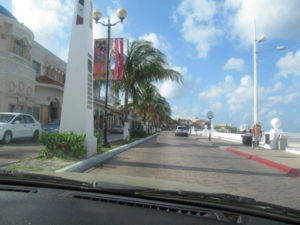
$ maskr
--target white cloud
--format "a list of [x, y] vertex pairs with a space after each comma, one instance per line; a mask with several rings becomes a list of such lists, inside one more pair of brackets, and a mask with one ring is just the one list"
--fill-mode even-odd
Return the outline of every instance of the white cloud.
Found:
[[156, 48], [160, 49], [162, 51], [168, 51], [166, 50], [170, 49], [170, 45], [168, 41], [161, 35], [157, 35], [156, 33], [148, 33], [150, 34], [145, 34], [139, 37], [138, 39], [145, 40], [151, 42], [152, 42], [153, 46]]
[[177, 13], [183, 18], [182, 29], [182, 33], [185, 40], [194, 44], [195, 44], [197, 49], [199, 58], [203, 58], [207, 57], [211, 47], [218, 43], [217, 37], [221, 35], [222, 31], [214, 25], [214, 21], [213, 19], [217, 11], [217, 6], [215, 2], [207, 0], [183, 0], [180, 4], [177, 9]]
[[239, 44], [242, 46], [247, 47], [253, 43], [253, 25], [254, 17], [256, 20], [256, 37], [264, 35], [269, 39], [281, 38], [297, 40], [296, 38], [300, 36], [300, 30], [299, 26], [300, 20], [300, 15], [299, 11], [300, 5], [300, 0], [291, 0], [287, 1], [281, 0], [227, 0], [224, 2], [220, 1], [202, 0], [182, 0], [173, 14], [173, 19], [174, 23], [181, 23], [181, 31], [185, 40], [195, 45], [198, 52], [198, 57], [203, 58], [207, 57], [211, 48], [215, 46], [221, 42], [223, 37], [233, 41], [235, 46]]
[[[56, 54], [60, 53], [62, 45], [61, 43], [65, 41], [68, 42], [70, 29], [70, 25], [72, 24], [72, 20], [74, 5], [72, 0], [50, 0], [46, 1], [34, 0], [12, 0], [12, 13], [17, 17], [20, 22], [25, 24], [34, 34], [36, 42], [37, 41], [48, 48]], [[61, 56], [65, 57], [65, 53], [62, 53]]]
[[300, 1], [296, 0], [283, 1], [281, 0], [227, 0], [224, 5], [224, 9], [227, 10], [229, 18], [229, 25], [228, 23], [229, 30], [228, 34], [235, 40], [237, 39], [242, 45], [247, 46], [251, 45], [253, 41], [253, 18], [256, 17], [257, 37], [263, 34], [268, 38], [294, 38], [299, 37], [300, 33], [299, 25], [300, 21], [300, 16], [299, 11], [300, 5]]
[[244, 60], [241, 58], [230, 58], [223, 67], [223, 70], [233, 70], [244, 71]]
[[208, 91], [204, 91], [199, 93], [199, 97], [202, 99], [217, 99], [219, 98], [228, 92], [233, 89], [234, 85], [232, 76], [228, 75], [225, 78], [225, 82], [219, 83], [211, 86]]
[[267, 98], [267, 105], [271, 107], [275, 106], [276, 105], [284, 105], [289, 104], [295, 100], [295, 98], [299, 96], [298, 93], [294, 92], [292, 93], [287, 93], [286, 95], [282, 95], [278, 96], [280, 95], [271, 96]]
[[[185, 84], [181, 84], [174, 81], [169, 80], [164, 80], [159, 88], [160, 94], [166, 98], [169, 99], [184, 95], [190, 91], [192, 91], [192, 89], [186, 88], [190, 85], [189, 84], [188, 80], [183, 83]], [[178, 71], [181, 75], [182, 73], [183, 78], [187, 77], [187, 73], [188, 71], [186, 67], [174, 67], [171, 69]]]
[[288, 52], [285, 56], [280, 58], [276, 64], [279, 69], [278, 75], [281, 76], [286, 77], [289, 75], [293, 75], [300, 76], [300, 50], [297, 50], [293, 55], [293, 52]]
[[229, 104], [229, 109], [233, 111], [237, 111], [244, 108], [244, 104], [249, 103], [250, 100], [253, 99], [253, 86], [251, 77], [248, 75], [245, 76], [241, 78], [239, 86], [236, 87], [230, 92], [226, 95], [227, 101], [228, 106]]
[[198, 78], [196, 78], [195, 82], [198, 84], [202, 83], [201, 82], [201, 80], [198, 76]]

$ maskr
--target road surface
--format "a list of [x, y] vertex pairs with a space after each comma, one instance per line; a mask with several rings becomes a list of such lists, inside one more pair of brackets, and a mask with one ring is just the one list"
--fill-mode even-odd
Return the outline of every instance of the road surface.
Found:
[[202, 138], [196, 140], [195, 137], [175, 137], [174, 132], [163, 132], [161, 135], [116, 156], [104, 164], [100, 165], [89, 172], [94, 173], [124, 175], [154, 178], [180, 182], [198, 184], [214, 188], [223, 192], [233, 194], [250, 197], [263, 201], [300, 209], [300, 179], [292, 176], [287, 175], [269, 167], [222, 150], [222, 141], [214, 140], [210, 143], [206, 139]]

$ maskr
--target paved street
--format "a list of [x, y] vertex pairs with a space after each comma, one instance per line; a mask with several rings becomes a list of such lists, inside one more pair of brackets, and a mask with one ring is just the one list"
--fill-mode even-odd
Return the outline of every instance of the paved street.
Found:
[[[163, 132], [161, 135], [132, 149], [122, 153], [106, 163], [90, 171], [90, 173], [112, 174], [121, 175], [137, 176], [204, 185], [227, 193], [240, 195], [254, 198], [258, 200], [269, 202], [300, 209], [300, 179], [283, 173], [274, 169], [223, 150], [226, 142], [215, 140], [210, 144], [204, 137], [197, 140], [193, 137], [175, 137], [173, 132]], [[239, 147], [241, 144], [231, 144], [232, 147]]]
[[37, 157], [39, 153], [43, 148], [42, 144], [32, 142], [27, 140], [17, 140], [7, 145], [0, 143], [0, 166], [2, 166], [28, 158], [32, 158]]

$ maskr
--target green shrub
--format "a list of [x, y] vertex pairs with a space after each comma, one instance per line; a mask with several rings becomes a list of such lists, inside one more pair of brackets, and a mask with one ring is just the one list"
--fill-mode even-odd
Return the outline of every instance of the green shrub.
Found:
[[136, 137], [139, 138], [143, 138], [147, 137], [147, 132], [143, 130], [135, 130], [131, 131], [131, 134], [130, 134], [132, 138]]
[[84, 146], [85, 135], [78, 135], [72, 131], [70, 132], [55, 133], [49, 134], [51, 133], [43, 132], [40, 136], [39, 140], [44, 146], [45, 144], [45, 149], [41, 151], [39, 156], [43, 158], [50, 158], [55, 156], [56, 157], [64, 158], [69, 157], [78, 158], [86, 154], [86, 150]]
[[102, 148], [102, 137], [101, 132], [100, 134], [97, 130], [96, 132], [95, 130], [94, 135], [97, 139], [97, 152], [101, 152]]

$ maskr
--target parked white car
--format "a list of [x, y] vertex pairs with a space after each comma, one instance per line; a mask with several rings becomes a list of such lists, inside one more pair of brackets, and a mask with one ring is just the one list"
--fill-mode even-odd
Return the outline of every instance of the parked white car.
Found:
[[41, 125], [34, 117], [28, 114], [20, 113], [0, 113], [0, 141], [1, 141], [6, 144], [10, 143], [13, 139], [22, 138], [32, 138], [33, 141], [37, 141], [39, 136], [42, 132]]

